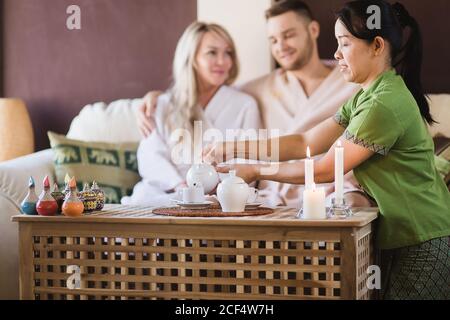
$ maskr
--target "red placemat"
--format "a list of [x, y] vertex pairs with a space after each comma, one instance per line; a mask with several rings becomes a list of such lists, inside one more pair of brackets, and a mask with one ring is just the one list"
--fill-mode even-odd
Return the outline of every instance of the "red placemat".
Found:
[[189, 217], [229, 217], [250, 216], [254, 216], [271, 214], [275, 211], [270, 208], [262, 207], [242, 212], [224, 212], [219, 208], [211, 208], [194, 210], [190, 209], [185, 209], [178, 207], [172, 207], [168, 208], [163, 208], [153, 209], [152, 213], [160, 215], [174, 216]]

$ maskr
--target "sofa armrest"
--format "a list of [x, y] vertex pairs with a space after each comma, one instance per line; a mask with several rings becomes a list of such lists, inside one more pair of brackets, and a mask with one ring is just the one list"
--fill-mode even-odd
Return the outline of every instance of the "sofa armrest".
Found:
[[39, 195], [42, 189], [42, 184], [41, 182], [47, 174], [53, 182], [55, 177], [53, 161], [53, 151], [50, 149], [39, 152], [12, 160], [0, 163], [0, 232], [2, 240], [0, 244], [0, 299], [19, 299], [19, 277], [18, 240], [18, 228], [17, 224], [11, 221], [11, 217], [15, 215], [21, 214], [20, 207], [20, 203], [26, 195], [28, 190], [28, 180], [30, 175], [36, 179], [36, 191]]
[[53, 152], [50, 148], [42, 151], [8, 161], [0, 163], [0, 193], [11, 200], [18, 206], [26, 195], [28, 190], [28, 181], [30, 176], [33, 176], [36, 182], [36, 193], [39, 194], [42, 190], [42, 182], [45, 176], [48, 175], [52, 183], [55, 181], [55, 173], [53, 161]]
[[0, 244], [0, 300], [11, 299], [19, 299], [19, 266], [18, 243], [18, 224], [11, 221], [11, 217], [21, 213], [20, 208], [10, 199], [1, 194], [0, 195], [0, 231], [2, 240]]

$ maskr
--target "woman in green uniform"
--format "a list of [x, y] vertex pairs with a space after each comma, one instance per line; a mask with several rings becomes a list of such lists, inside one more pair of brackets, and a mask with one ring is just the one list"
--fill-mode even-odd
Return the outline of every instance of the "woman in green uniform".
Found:
[[[334, 118], [325, 121], [304, 134], [281, 137], [276, 140], [218, 143], [207, 153], [213, 156], [217, 162], [234, 157], [264, 160], [255, 151], [268, 150], [278, 142], [280, 161], [305, 158], [305, 151], [309, 145], [312, 153], [316, 155], [326, 153], [314, 166], [316, 184], [334, 181], [334, 147], [337, 140], [341, 139], [345, 150], [344, 171], [354, 170], [355, 176], [367, 194], [376, 201], [380, 211], [379, 223], [376, 237], [378, 248], [382, 250], [383, 297], [389, 299], [450, 299], [450, 195], [434, 164], [434, 148], [432, 139], [427, 130], [426, 122], [433, 123], [428, 104], [421, 87], [420, 75], [422, 54], [422, 43], [418, 24], [401, 4], [390, 5], [387, 1], [352, 1], [337, 13], [335, 29], [338, 46], [335, 56], [339, 63], [341, 72], [347, 81], [360, 84], [361, 90], [339, 110]], [[272, 180], [287, 183], [304, 184], [304, 163], [291, 163], [271, 164], [275, 170], [263, 171], [269, 165], [234, 165], [234, 170], [248, 182], [258, 180]], [[367, 9], [371, 5], [376, 5], [380, 10], [381, 23], [378, 27], [370, 12], [378, 12]], [[406, 28], [410, 29], [408, 39], [403, 37]], [[218, 167], [218, 171], [226, 172], [230, 167]], [[238, 154], [236, 150], [244, 150], [246, 154]], [[260, 148], [253, 148], [254, 143], [258, 143]], [[267, 176], [264, 172], [277, 172]]]

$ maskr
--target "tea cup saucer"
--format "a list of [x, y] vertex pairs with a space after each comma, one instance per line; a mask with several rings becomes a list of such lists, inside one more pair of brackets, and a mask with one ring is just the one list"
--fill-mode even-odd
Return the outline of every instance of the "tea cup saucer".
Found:
[[248, 203], [245, 205], [245, 209], [248, 210], [253, 210], [258, 208], [263, 204], [259, 202], [254, 202], [252, 203]]
[[195, 202], [191, 202], [187, 203], [177, 199], [172, 199], [172, 202], [176, 203], [179, 206], [186, 209], [201, 209], [208, 208], [214, 203], [211, 201]]

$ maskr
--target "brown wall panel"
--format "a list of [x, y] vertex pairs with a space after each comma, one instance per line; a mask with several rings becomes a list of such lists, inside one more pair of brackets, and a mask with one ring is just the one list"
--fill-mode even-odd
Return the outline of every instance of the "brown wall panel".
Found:
[[[3, 80], [4, 96], [24, 98], [30, 111], [36, 137], [36, 149], [42, 149], [48, 146], [46, 131], [51, 130], [66, 133], [71, 120], [85, 104], [98, 101], [109, 102], [116, 99], [140, 97], [150, 88], [164, 88], [170, 83], [170, 69], [176, 42], [186, 26], [196, 18], [196, 0], [4, 0], [4, 61]], [[66, 25], [67, 14], [66, 9], [71, 3], [81, 7], [81, 30], [67, 30]]]
[[[424, 46], [423, 81], [425, 90], [429, 93], [450, 93], [450, 82], [449, 78], [450, 70], [450, 42], [448, 38], [450, 34], [450, 22], [449, 18], [450, 10], [450, 0], [434, 0], [430, 1], [416, 0], [400, 0], [399, 2], [405, 5], [411, 15], [417, 19], [423, 34]], [[319, 48], [321, 56], [325, 58], [332, 58], [337, 46], [336, 40], [334, 37], [334, 25], [335, 21], [334, 14], [342, 5], [349, 1], [341, 0], [305, 0], [310, 6], [317, 19], [321, 24], [321, 36], [319, 40]]]

